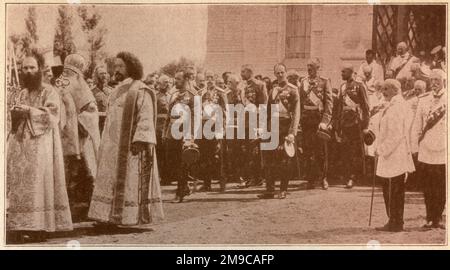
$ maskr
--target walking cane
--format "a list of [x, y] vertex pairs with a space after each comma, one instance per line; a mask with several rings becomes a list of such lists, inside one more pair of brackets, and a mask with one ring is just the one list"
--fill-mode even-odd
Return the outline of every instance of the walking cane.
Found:
[[379, 156], [375, 155], [374, 159], [374, 169], [372, 185], [371, 201], [370, 208], [369, 223], [369, 227], [371, 226], [371, 222], [373, 206], [374, 197], [375, 185], [376, 173], [378, 161], [378, 157]]
[[324, 160], [322, 180], [324, 179], [329, 180], [327, 179], [328, 173], [328, 142], [326, 141], [324, 141]]

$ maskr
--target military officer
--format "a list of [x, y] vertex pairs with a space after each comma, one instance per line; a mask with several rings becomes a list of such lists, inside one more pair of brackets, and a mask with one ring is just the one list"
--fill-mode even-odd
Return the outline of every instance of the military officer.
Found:
[[[167, 142], [167, 152], [170, 159], [168, 159], [168, 167], [171, 168], [169, 178], [177, 180], [177, 188], [175, 201], [182, 202], [185, 196], [190, 194], [188, 183], [188, 176], [192, 168], [182, 162], [182, 156], [183, 146], [187, 138], [175, 139], [172, 134], [171, 128], [174, 123], [180, 116], [172, 116], [172, 110], [176, 104], [180, 104], [186, 106], [188, 106], [191, 112], [191, 119], [193, 119], [194, 107], [194, 97], [198, 94], [189, 87], [188, 81], [189, 79], [183, 71], [178, 71], [175, 76], [176, 84], [175, 92], [171, 95], [168, 106], [169, 110], [169, 117], [166, 122], [165, 135]], [[193, 137], [193, 124], [191, 123], [192, 130], [190, 131]]]
[[430, 75], [430, 86], [432, 91], [420, 96], [413, 126], [413, 134], [412, 139], [413, 149], [418, 149], [418, 160], [420, 164], [420, 173], [423, 184], [423, 188], [426, 210], [426, 223], [423, 227], [428, 229], [435, 228], [445, 229], [445, 224], [441, 218], [445, 208], [446, 198], [446, 171], [447, 155], [446, 144], [447, 130], [446, 123], [447, 91], [444, 82], [446, 75], [442, 70], [434, 69]]
[[309, 188], [314, 188], [314, 184], [321, 176], [322, 186], [323, 190], [328, 188], [327, 176], [328, 148], [327, 142], [320, 139], [316, 134], [319, 129], [323, 131], [328, 132], [331, 120], [333, 107], [333, 102], [332, 91], [329, 79], [319, 76], [318, 71], [320, 67], [320, 62], [316, 57], [307, 62], [308, 76], [301, 80], [299, 92], [300, 92], [301, 109], [302, 147], [304, 155], [306, 174]]
[[411, 66], [415, 63], [420, 63], [419, 59], [408, 52], [408, 47], [405, 42], [401, 42], [397, 45], [396, 52], [396, 56], [392, 58], [392, 59], [388, 65], [387, 69], [393, 73], [393, 78], [394, 78], [401, 82], [402, 86], [402, 91], [405, 91], [405, 86], [407, 79], [412, 76]]
[[99, 121], [100, 135], [103, 130], [104, 123], [106, 118], [106, 111], [108, 99], [113, 90], [112, 88], [108, 86], [108, 74], [105, 66], [98, 66], [95, 70], [94, 75], [95, 73], [95, 80], [96, 84], [92, 91], [96, 101], [99, 113]]
[[295, 152], [295, 138], [300, 119], [300, 99], [297, 86], [291, 84], [287, 81], [286, 66], [280, 63], [274, 66], [274, 73], [279, 83], [270, 93], [268, 101], [269, 106], [273, 104], [278, 105], [278, 112], [268, 109], [270, 115], [275, 114], [279, 119], [279, 146], [276, 150], [270, 151], [266, 154], [267, 160], [267, 166], [266, 192], [258, 196], [259, 198], [266, 199], [274, 198], [275, 184], [275, 180], [280, 180], [280, 191], [279, 198], [284, 200], [288, 187], [289, 179], [293, 177], [297, 170], [297, 164], [296, 157], [291, 157], [286, 154], [282, 147], [288, 147], [287, 144], [291, 144]]
[[384, 81], [383, 68], [376, 60], [376, 53], [372, 50], [370, 49], [365, 52], [365, 57], [366, 59], [360, 66], [357, 73], [357, 76], [364, 79], [365, 75], [364, 68], [369, 67], [371, 67], [370, 68], [372, 72], [372, 76], [375, 80], [380, 81]]
[[156, 151], [158, 164], [161, 180], [161, 182], [166, 183], [170, 180], [167, 177], [167, 173], [168, 169], [167, 164], [167, 150], [166, 141], [162, 139], [165, 132], [166, 122], [169, 117], [169, 101], [170, 97], [169, 93], [169, 77], [165, 75], [161, 75], [158, 80], [158, 90], [156, 94], [157, 104], [157, 115], [156, 130], [157, 140]]
[[221, 89], [224, 90], [226, 89], [226, 86], [224, 81], [223, 78], [219, 77], [215, 80], [215, 82], [216, 86]]
[[[227, 175], [228, 177], [227, 182], [230, 182], [230, 180], [240, 180], [241, 184], [245, 184], [243, 178], [243, 170], [245, 161], [243, 158], [242, 144], [242, 140], [237, 138], [237, 117], [235, 113], [232, 119], [227, 119], [233, 127], [234, 137], [231, 139], [224, 140], [225, 144], [226, 153], [224, 157], [227, 165]], [[233, 73], [229, 73], [227, 76], [228, 83], [226, 92], [225, 92], [228, 104], [235, 105], [242, 104], [241, 95], [240, 81], [239, 76]]]
[[203, 73], [197, 73], [195, 81], [195, 89], [197, 92], [201, 92], [206, 87], [206, 83], [205, 76]]
[[[245, 178], [248, 180], [246, 186], [253, 185], [258, 185], [262, 184], [263, 178], [262, 170], [263, 172], [262, 155], [260, 151], [259, 144], [253, 144], [249, 137], [249, 132], [255, 132], [249, 130], [249, 119], [247, 113], [246, 115], [245, 124], [246, 138], [243, 142], [243, 146], [245, 159]], [[241, 92], [241, 99], [244, 106], [251, 104], [253, 104], [257, 107], [262, 104], [267, 104], [268, 96], [265, 83], [255, 78], [253, 72], [253, 67], [248, 64], [242, 66], [241, 71], [241, 77], [244, 82], [244, 88]]]
[[[200, 177], [204, 179], [204, 184], [200, 191], [211, 191], [211, 182], [214, 177], [219, 177], [222, 191], [225, 189], [225, 176], [223, 172], [223, 148], [222, 141], [224, 140], [214, 138], [210, 139], [204, 137], [196, 141], [199, 147], [200, 151], [199, 171]], [[217, 86], [216, 87], [214, 74], [211, 72], [206, 72], [206, 87], [200, 93], [202, 100], [202, 106], [203, 110], [202, 117], [203, 122], [210, 120], [214, 120], [216, 116], [214, 114], [211, 110], [215, 105], [221, 106], [221, 111], [224, 117], [225, 107], [228, 102], [227, 101], [225, 91]]]
[[365, 172], [363, 134], [368, 133], [369, 115], [369, 109], [368, 100], [365, 88], [363, 84], [354, 80], [353, 75], [354, 71], [352, 65], [345, 65], [342, 70], [341, 74], [344, 81], [340, 88], [336, 111], [337, 115], [335, 125], [337, 139], [342, 142], [342, 157], [344, 164], [343, 172], [347, 181], [346, 188], [352, 188], [357, 175], [364, 176]]

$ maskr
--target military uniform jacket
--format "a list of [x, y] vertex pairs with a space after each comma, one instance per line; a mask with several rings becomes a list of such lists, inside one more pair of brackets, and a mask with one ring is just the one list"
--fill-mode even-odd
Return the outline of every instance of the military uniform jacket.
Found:
[[359, 124], [361, 129], [367, 129], [368, 127], [370, 114], [369, 113], [369, 109], [368, 100], [365, 88], [363, 84], [354, 80], [346, 82], [341, 85], [337, 104], [338, 108], [336, 110], [337, 117], [336, 118], [337, 122], [335, 123], [337, 130], [348, 127], [352, 127]]
[[278, 117], [283, 118], [290, 118], [291, 120], [289, 130], [289, 134], [296, 135], [299, 124], [300, 118], [300, 99], [297, 87], [287, 82], [283, 87], [277, 86], [272, 90], [269, 96], [268, 103], [268, 111], [269, 115], [272, 115], [271, 104], [278, 104], [279, 108]]
[[239, 89], [235, 90], [237, 91], [230, 90], [232, 89], [227, 89], [225, 93], [226, 95], [227, 101], [228, 103], [226, 104], [232, 104], [237, 105], [235, 104], [240, 104], [242, 103], [241, 94], [241, 90]]
[[244, 106], [250, 103], [257, 105], [263, 104], [267, 104], [268, 97], [267, 92], [267, 90], [264, 83], [254, 78], [250, 78], [245, 84], [244, 89], [241, 93], [241, 99], [243, 102]]
[[[222, 109], [223, 115], [225, 115], [226, 105], [227, 104], [228, 104], [227, 98], [224, 90], [218, 87], [216, 87], [213, 89], [207, 90], [209, 89], [205, 88], [200, 92], [198, 93], [201, 95], [202, 101], [202, 105], [204, 106], [208, 104], [215, 104], [219, 105]], [[208, 119], [204, 112], [203, 118], [204, 120]]]
[[169, 116], [169, 103], [170, 95], [167, 93], [158, 92], [156, 93], [157, 105], [157, 132], [161, 132], [164, 135], [163, 130], [165, 126], [167, 120]]
[[[447, 131], [446, 122], [447, 124], [446, 116], [447, 96], [446, 89], [442, 89], [437, 95], [432, 92], [428, 92], [419, 96], [419, 101], [412, 129], [413, 134], [412, 139], [413, 148], [418, 149], [418, 161], [428, 164], [445, 164], [447, 156], [446, 145]], [[433, 113], [438, 111], [443, 110], [444, 116], [425, 133], [424, 131], [428, 121], [433, 115]], [[423, 139], [419, 143], [419, 136], [424, 135]]]
[[321, 116], [321, 123], [330, 124], [332, 116], [333, 107], [333, 103], [332, 90], [330, 84], [330, 80], [322, 77], [317, 76], [319, 77], [312, 79], [308, 77], [302, 78], [299, 89], [301, 106], [302, 117], [307, 117], [307, 115], [303, 112], [308, 111], [316, 111], [320, 112]]
[[101, 90], [97, 87], [93, 88], [92, 91], [96, 101], [99, 113], [100, 112], [106, 112], [106, 110], [108, 103], [108, 98], [111, 93], [114, 90], [108, 86], [104, 85], [103, 90]]
[[194, 116], [194, 98], [196, 95], [196, 93], [189, 89], [187, 90], [181, 91], [177, 89], [170, 97], [168, 107], [168, 114], [169, 116], [166, 122], [165, 137], [170, 139], [171, 137], [172, 139], [171, 128], [171, 124], [179, 117], [175, 116], [172, 116], [171, 114], [173, 107], [177, 104], [183, 104], [188, 106], [190, 110], [191, 114], [191, 122], [192, 134], [193, 136], [194, 124], [193, 126]]

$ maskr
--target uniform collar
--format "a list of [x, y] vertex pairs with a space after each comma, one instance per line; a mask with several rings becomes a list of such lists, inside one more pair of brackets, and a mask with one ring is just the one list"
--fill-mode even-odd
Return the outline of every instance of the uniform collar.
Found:
[[283, 89], [289, 84], [288, 81], [285, 81], [283, 86], [281, 86], [279, 82], [278, 87], [281, 89]]

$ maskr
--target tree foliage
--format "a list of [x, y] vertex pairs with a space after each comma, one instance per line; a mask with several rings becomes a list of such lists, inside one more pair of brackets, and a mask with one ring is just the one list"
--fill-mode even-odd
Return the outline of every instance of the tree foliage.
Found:
[[10, 49], [14, 51], [15, 60], [18, 68], [20, 68], [23, 58], [27, 50], [35, 46], [38, 40], [37, 29], [37, 16], [35, 7], [30, 6], [27, 11], [27, 15], [24, 21], [25, 21], [26, 31], [23, 33], [10, 35], [9, 38], [10, 44], [9, 42]]
[[83, 31], [87, 37], [87, 41], [89, 45], [89, 63], [88, 67], [85, 72], [85, 76], [88, 78], [91, 78], [96, 66], [98, 62], [105, 61], [106, 55], [102, 50], [105, 44], [105, 37], [107, 33], [107, 28], [100, 26], [101, 18], [102, 18], [95, 8], [95, 6], [81, 6], [77, 8], [78, 14], [81, 19], [81, 26]]
[[68, 6], [64, 5], [60, 5], [58, 8], [58, 16], [56, 29], [55, 33], [54, 44], [54, 55], [60, 56], [63, 63], [67, 55], [71, 54], [76, 52], [76, 47], [74, 41], [71, 27], [73, 23], [73, 19], [72, 15]]
[[37, 22], [37, 16], [36, 9], [34, 6], [30, 6], [32, 7], [29, 7], [27, 13], [27, 17], [25, 18], [25, 22], [27, 33], [28, 34], [26, 34], [29, 39], [31, 44], [35, 44], [37, 43], [39, 39], [37, 33], [37, 25], [36, 20]]
[[177, 71], [183, 71], [187, 69], [187, 67], [191, 66], [195, 66], [195, 64], [193, 60], [188, 59], [184, 57], [180, 57], [177, 61], [173, 61], [167, 64], [160, 68], [160, 73], [165, 74], [169, 76], [174, 77]]

